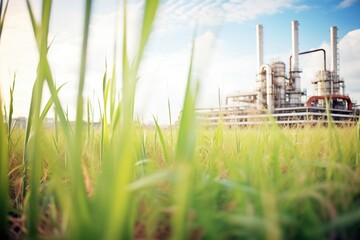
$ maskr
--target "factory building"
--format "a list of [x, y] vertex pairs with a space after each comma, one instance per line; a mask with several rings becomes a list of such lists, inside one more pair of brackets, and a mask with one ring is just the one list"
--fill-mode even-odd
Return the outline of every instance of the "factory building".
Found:
[[[326, 57], [327, 54], [325, 49], [316, 49], [299, 53], [299, 25], [298, 21], [291, 21], [292, 37], [292, 50], [288, 60], [288, 73], [286, 70], [286, 63], [281, 61], [276, 61], [269, 63], [264, 63], [263, 30], [263, 25], [256, 25], [257, 46], [257, 67], [256, 88], [254, 91], [246, 93], [238, 93], [226, 96], [225, 102], [225, 106], [218, 108], [203, 108], [197, 110], [197, 115], [201, 124], [208, 125], [215, 125], [221, 122], [226, 125], [247, 125], [260, 124], [265, 121], [269, 121], [269, 117], [273, 119], [280, 124], [306, 124], [327, 123], [330, 114], [333, 122], [337, 124], [352, 124], [357, 122], [359, 118], [359, 111], [355, 107], [350, 98], [345, 92], [345, 84], [343, 79], [339, 75], [339, 67], [337, 27], [333, 26], [330, 29], [330, 51], [331, 67], [327, 70]], [[301, 91], [301, 72], [299, 64], [299, 57], [306, 54], [323, 54], [323, 67], [317, 71], [315, 78], [311, 82], [316, 94], [303, 101], [305, 93]]]

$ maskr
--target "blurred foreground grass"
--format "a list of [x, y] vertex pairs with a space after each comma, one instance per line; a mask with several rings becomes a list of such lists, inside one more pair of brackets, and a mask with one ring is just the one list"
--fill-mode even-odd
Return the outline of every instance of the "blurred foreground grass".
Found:
[[[125, 187], [131, 199], [126, 206], [130, 211], [127, 217], [130, 239], [162, 239], [177, 238], [174, 234], [175, 224], [180, 224], [173, 219], [179, 211], [178, 199], [186, 197], [186, 207], [180, 208], [186, 220], [180, 234], [186, 239], [237, 239], [241, 238], [262, 239], [356, 239], [359, 233], [360, 213], [360, 168], [356, 161], [358, 150], [357, 132], [355, 127], [330, 129], [321, 127], [279, 129], [275, 126], [264, 126], [260, 128], [238, 129], [200, 129], [196, 134], [196, 150], [188, 168], [182, 163], [176, 160], [174, 150], [176, 146], [171, 141], [171, 130], [160, 130], [163, 137], [163, 143], [159, 137], [159, 132], [155, 129], [135, 126], [133, 141], [136, 148], [136, 162], [131, 173], [133, 180]], [[65, 138], [61, 135], [54, 145], [55, 130], [46, 130], [40, 141], [44, 150], [39, 158], [44, 162], [38, 191], [39, 197], [39, 213], [41, 220], [36, 224], [41, 237], [70, 238], [69, 216], [77, 220], [78, 212], [70, 204], [77, 197], [70, 194], [73, 181], [66, 168], [67, 163]], [[107, 188], [110, 195], [101, 196], [105, 198], [114, 198], [114, 191], [101, 183], [102, 164], [100, 160], [100, 131], [95, 129], [92, 138], [84, 137], [85, 144], [82, 153], [82, 169], [79, 175], [86, 188], [86, 200], [90, 206], [89, 221], [96, 225], [109, 220], [105, 215], [105, 220], [96, 211], [99, 206], [99, 198], [96, 194], [97, 189]], [[21, 195], [21, 170], [24, 133], [16, 128], [10, 141], [9, 160], [9, 172], [11, 204], [10, 211], [13, 217], [27, 219], [24, 209], [28, 203]], [[84, 232], [85, 224], [79, 220], [78, 225], [80, 236], [89, 234]], [[108, 199], [109, 204], [121, 204], [121, 199]], [[97, 231], [102, 232], [102, 228], [92, 227], [91, 231]], [[168, 151], [168, 159], [164, 157], [164, 146]]]
[[[98, 99], [101, 115], [101, 129], [94, 129], [91, 117], [94, 106], [83, 97], [83, 89], [86, 78], [87, 47], [91, 18], [92, 0], [87, 0], [85, 5], [82, 49], [80, 57], [79, 84], [76, 106], [76, 122], [70, 122], [58, 96], [61, 86], [56, 88], [47, 55], [49, 47], [48, 38], [52, 0], [42, 0], [41, 18], [36, 20], [31, 2], [27, 0], [27, 7], [38, 49], [39, 57], [37, 76], [34, 83], [26, 131], [15, 128], [12, 119], [15, 82], [10, 89], [10, 105], [4, 108], [0, 97], [0, 238], [53, 239], [287, 239], [356, 239], [360, 234], [360, 170], [359, 163], [360, 141], [360, 123], [355, 127], [338, 128], [329, 123], [329, 128], [317, 127], [301, 127], [282, 129], [275, 125], [264, 125], [257, 128], [224, 128], [221, 124], [215, 129], [199, 129], [196, 124], [195, 109], [198, 90], [198, 84], [193, 75], [194, 45], [191, 54], [182, 114], [178, 126], [172, 126], [168, 129], [161, 129], [154, 118], [155, 128], [147, 128], [134, 120], [135, 93], [140, 65], [158, 8], [159, 0], [149, 0], [145, 2], [139, 45], [135, 59], [129, 59], [127, 47], [127, 19], [126, 0], [123, 6], [122, 65], [113, 67], [109, 73], [105, 68], [103, 80], [103, 99]], [[44, 128], [44, 119], [53, 105], [55, 110], [55, 121], [53, 130]], [[43, 109], [41, 102], [44, 87], [48, 87], [51, 97]], [[115, 38], [113, 47], [116, 53], [117, 43]], [[3, 26], [5, 14], [0, 19]]]

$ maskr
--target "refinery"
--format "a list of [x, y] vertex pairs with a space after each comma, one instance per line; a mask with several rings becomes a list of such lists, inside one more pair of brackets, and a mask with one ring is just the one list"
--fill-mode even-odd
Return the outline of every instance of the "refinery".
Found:
[[[286, 70], [286, 63], [282, 61], [274, 61], [270, 63], [264, 63], [263, 32], [263, 25], [256, 25], [257, 49], [257, 67], [256, 88], [253, 92], [239, 93], [226, 96], [225, 101], [225, 105], [215, 108], [201, 108], [197, 109], [197, 118], [202, 125], [217, 125], [220, 121], [225, 125], [253, 125], [260, 124], [264, 122], [275, 121], [280, 125], [307, 124], [327, 124], [330, 120], [336, 124], [353, 124], [357, 122], [359, 118], [359, 110], [348, 95], [345, 92], [345, 84], [344, 79], [340, 77], [338, 46], [337, 27], [333, 26], [330, 29], [330, 69], [327, 69], [326, 56], [327, 53], [325, 49], [315, 49], [303, 52], [299, 52], [299, 25], [298, 21], [291, 21], [292, 37], [292, 50], [288, 60], [288, 73]], [[322, 68], [318, 70], [311, 83], [316, 94], [312, 96], [308, 97], [304, 100], [305, 93], [301, 89], [301, 69], [299, 65], [299, 57], [306, 54], [322, 54], [323, 58]]]

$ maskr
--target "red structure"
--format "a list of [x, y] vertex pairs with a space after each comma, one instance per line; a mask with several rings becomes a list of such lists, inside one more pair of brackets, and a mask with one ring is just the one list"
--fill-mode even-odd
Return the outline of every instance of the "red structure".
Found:
[[311, 107], [315, 107], [319, 105], [324, 105], [324, 102], [329, 100], [330, 108], [337, 109], [350, 110], [351, 112], [353, 105], [352, 107], [352, 102], [349, 96], [335, 94], [335, 95], [315, 96], [311, 96], [306, 103], [306, 106]]

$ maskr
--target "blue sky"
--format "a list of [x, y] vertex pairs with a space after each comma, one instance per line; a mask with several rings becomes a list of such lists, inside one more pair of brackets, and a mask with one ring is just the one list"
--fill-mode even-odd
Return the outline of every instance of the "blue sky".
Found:
[[[158, 116], [160, 123], [167, 124], [167, 99], [170, 99], [173, 118], [176, 118], [181, 110], [190, 56], [190, 52], [195, 26], [197, 26], [196, 45], [196, 71], [200, 78], [200, 94], [198, 103], [199, 107], [212, 107], [217, 105], [219, 89], [223, 100], [227, 94], [253, 90], [255, 86], [256, 68], [256, 44], [255, 25], [261, 23], [264, 27], [264, 51], [266, 64], [276, 59], [287, 62], [291, 52], [291, 20], [298, 20], [300, 24], [299, 31], [300, 52], [322, 47], [329, 50], [330, 35], [329, 28], [334, 25], [338, 27], [340, 62], [340, 74], [345, 80], [347, 94], [360, 103], [360, 22], [360, 2], [356, 0], [326, 0], [322, 1], [298, 0], [276, 0], [272, 1], [258, 0], [169, 0], [161, 2], [157, 18], [141, 69], [136, 101], [136, 111], [140, 119], [146, 122], [151, 121], [153, 115]], [[7, 104], [9, 100], [8, 91], [14, 73], [18, 74], [15, 92], [14, 112], [15, 116], [27, 116], [31, 93], [31, 88], [36, 76], [36, 63], [38, 58], [25, 1], [10, 1], [9, 10], [0, 45], [0, 80], [1, 92]], [[84, 1], [54, 0], [52, 9], [50, 37], [55, 39], [49, 53], [49, 59], [53, 73], [58, 84], [68, 82], [60, 94], [63, 105], [69, 109], [70, 117], [74, 115], [80, 57], [81, 31]], [[89, 60], [85, 90], [84, 94], [95, 102], [101, 97], [101, 83], [106, 58], [110, 66], [113, 58], [113, 46], [116, 16], [121, 15], [122, 1], [108, 0], [95, 0], [90, 31]], [[137, 45], [141, 16], [144, 4], [142, 0], [129, 0], [128, 4], [129, 16], [129, 49], [132, 53]], [[302, 76], [302, 88], [307, 88], [309, 96], [312, 91], [310, 83], [316, 71], [321, 68], [321, 57], [314, 55], [300, 57], [300, 66], [303, 70]], [[30, 0], [39, 16], [41, 4], [39, 0]], [[119, 20], [118, 43], [121, 44], [121, 20]], [[45, 87], [45, 98], [50, 95]]]

